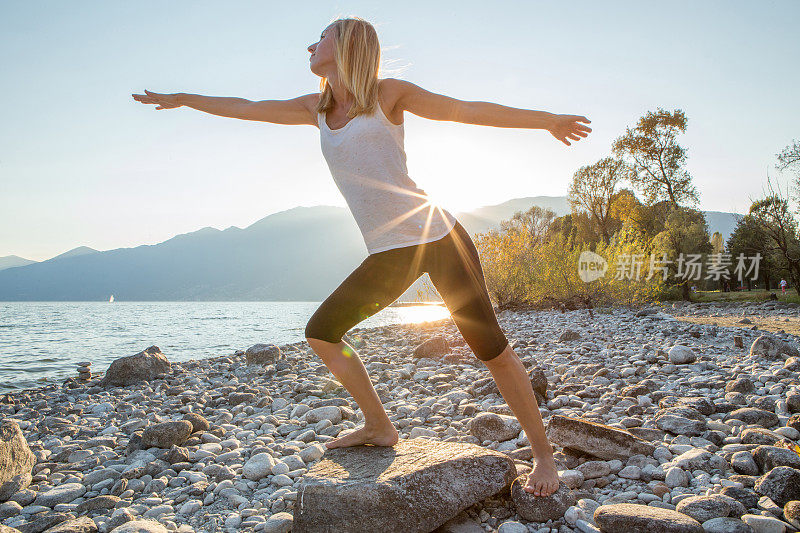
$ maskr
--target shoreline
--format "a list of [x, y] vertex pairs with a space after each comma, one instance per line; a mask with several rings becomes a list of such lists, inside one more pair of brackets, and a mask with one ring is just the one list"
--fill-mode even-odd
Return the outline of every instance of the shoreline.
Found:
[[[281, 355], [270, 362], [247, 365], [247, 352], [175, 362], [163, 377], [124, 387], [100, 387], [98, 374], [89, 383], [55, 384], [5, 393], [0, 399], [2, 418], [16, 420], [36, 457], [31, 485], [13, 494], [10, 502], [0, 503], [1, 524], [31, 529], [33, 522], [72, 515], [88, 517], [104, 533], [116, 524], [135, 519], [156, 520], [169, 531], [270, 531], [277, 521], [290, 521], [304, 474], [321, 459], [325, 442], [364, 423], [359, 408], [304, 341], [279, 345]], [[749, 355], [751, 344], [764, 332], [747, 327], [695, 324], [675, 319], [670, 313], [692, 316], [741, 313], [796, 317], [798, 307], [774, 302], [676, 305], [666, 309], [594, 309], [592, 319], [587, 311], [498, 311], [498, 319], [527, 369], [541, 368], [548, 387], [540, 406], [546, 424], [556, 415], [581, 418], [631, 432], [651, 442], [656, 450], [648, 456], [632, 456], [626, 461], [605, 460], [568, 450], [554, 441], [561, 477], [569, 483], [577, 502], [562, 518], [536, 522], [522, 518], [508, 494], [499, 494], [472, 505], [458, 516], [487, 531], [520, 526], [529, 531], [580, 531], [578, 520], [591, 525], [594, 505], [633, 503], [675, 511], [683, 500], [699, 496], [722, 499], [728, 487], [752, 491], [758, 475], [743, 475], [731, 461], [736, 453], [753, 451], [757, 445], [748, 444], [747, 429], [759, 429], [797, 443], [800, 436], [788, 426], [787, 396], [796, 393], [798, 370], [787, 370], [785, 361]], [[532, 467], [529, 444], [523, 431], [480, 440], [470, 422], [482, 413], [511, 415], [484, 364], [474, 357], [449, 317], [429, 322], [351, 329], [346, 336], [359, 353], [401, 438], [430, 438], [445, 442], [474, 444], [512, 456], [520, 473]], [[138, 430], [193, 414], [201, 415], [209, 425], [173, 447], [130, 450]], [[767, 422], [729, 417], [735, 409], [772, 407]], [[440, 336], [447, 348], [433, 351], [430, 357], [414, 357], [416, 348]], [[268, 454], [271, 466], [263, 477], [244, 475], [245, 466], [264, 459]], [[690, 465], [680, 462], [687, 452], [709, 455], [705, 462]], [[667, 417], [677, 405], [699, 419]], [[797, 345], [797, 335], [775, 333], [775, 337]], [[727, 389], [748, 379], [741, 391]], [[692, 353], [681, 361], [676, 352]], [[52, 492], [65, 491], [58, 500]]]

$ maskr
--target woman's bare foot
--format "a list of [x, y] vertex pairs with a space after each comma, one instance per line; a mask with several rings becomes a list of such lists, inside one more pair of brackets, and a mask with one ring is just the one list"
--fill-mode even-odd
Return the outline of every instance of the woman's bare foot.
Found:
[[558, 472], [554, 462], [551, 457], [550, 460], [544, 459], [537, 461], [534, 459], [535, 463], [534, 468], [528, 476], [527, 481], [523, 489], [527, 492], [531, 493], [535, 496], [548, 496], [555, 492], [559, 486], [559, 481]]
[[386, 425], [377, 427], [371, 426], [365, 426], [343, 436], [327, 442], [324, 444], [328, 448], [346, 447], [365, 444], [371, 444], [379, 446], [393, 446], [399, 441], [399, 434], [394, 426], [390, 422]]

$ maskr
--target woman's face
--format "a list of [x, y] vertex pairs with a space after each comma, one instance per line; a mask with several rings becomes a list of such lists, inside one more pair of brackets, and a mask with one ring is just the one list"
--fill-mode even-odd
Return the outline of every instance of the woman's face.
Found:
[[333, 28], [329, 26], [322, 31], [318, 42], [309, 46], [308, 50], [311, 54], [309, 60], [311, 72], [323, 77], [330, 77], [326, 74], [335, 71], [334, 45]]

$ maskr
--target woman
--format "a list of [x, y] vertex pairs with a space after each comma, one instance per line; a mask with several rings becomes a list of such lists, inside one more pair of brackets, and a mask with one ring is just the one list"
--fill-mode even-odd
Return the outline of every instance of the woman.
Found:
[[459, 330], [475, 355], [487, 365], [501, 392], [531, 442], [535, 463], [524, 489], [537, 496], [547, 496], [558, 488], [557, 471], [528, 374], [499, 326], [488, 295], [476, 247], [466, 230], [448, 211], [432, 203], [408, 176], [403, 141], [403, 113], [407, 111], [424, 118], [500, 127], [545, 129], [566, 145], [587, 135], [592, 129], [578, 122], [591, 122], [584, 117], [513, 108], [486, 102], [462, 101], [427, 91], [412, 83], [393, 78], [379, 79], [380, 47], [374, 26], [358, 17], [335, 20], [323, 30], [319, 41], [309, 46], [311, 71], [321, 77], [320, 91], [292, 99], [256, 101], [181, 93], [133, 95], [138, 102], [158, 104], [156, 110], [186, 106], [220, 116], [282, 124], [309, 124], [320, 128], [322, 150], [335, 182], [345, 198], [365, 239], [369, 255], [314, 312], [304, 331], [308, 343], [357, 402], [364, 415], [366, 425], [325, 444], [329, 448], [367, 444], [392, 447], [400, 437], [386, 413], [358, 355], [342, 337], [351, 327], [395, 301], [421, 274], [428, 272]]

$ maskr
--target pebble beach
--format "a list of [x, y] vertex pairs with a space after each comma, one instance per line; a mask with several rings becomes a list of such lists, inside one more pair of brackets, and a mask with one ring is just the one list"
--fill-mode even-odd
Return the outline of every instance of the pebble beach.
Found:
[[[767, 300], [759, 303], [675, 304], [634, 309], [622, 308], [567, 311], [500, 311], [497, 316], [517, 355], [528, 369], [559, 469], [561, 486], [554, 495], [538, 499], [519, 489], [532, 465], [530, 445], [483, 363], [476, 359], [451, 320], [350, 330], [345, 338], [358, 352], [402, 441], [397, 446], [326, 450], [324, 443], [363, 424], [363, 414], [306, 342], [275, 345], [269, 339], [226, 356], [177, 362], [144, 340], [141, 353], [122, 356], [103, 374], [91, 372], [91, 361], [83, 361], [73, 378], [43, 387], [0, 395], [0, 532], [145, 532], [436, 531], [440, 533], [699, 532], [791, 532], [800, 530], [800, 347], [792, 328], [764, 330], [753, 324], [768, 318], [771, 324], [796, 324], [799, 305]], [[720, 324], [681, 320], [677, 317], [720, 318]]]

